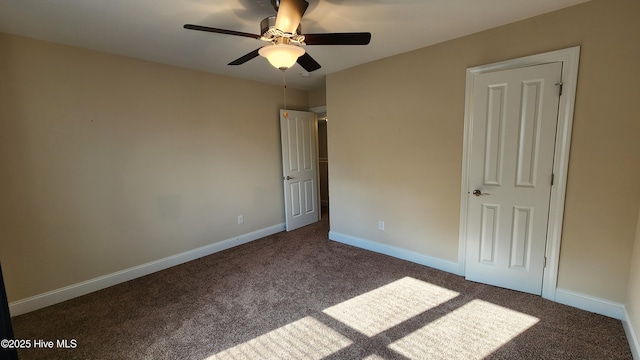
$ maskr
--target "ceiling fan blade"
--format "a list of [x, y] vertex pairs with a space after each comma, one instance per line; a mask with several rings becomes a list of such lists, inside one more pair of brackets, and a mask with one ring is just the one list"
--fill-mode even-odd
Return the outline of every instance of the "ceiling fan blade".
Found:
[[305, 34], [305, 43], [308, 45], [369, 45], [371, 38], [371, 33], [367, 32], [356, 32], [352, 33], [332, 33], [310, 34]]
[[309, 4], [304, 0], [280, 0], [276, 20], [275, 27], [280, 30], [286, 33], [295, 34], [302, 18]]
[[307, 53], [305, 53], [297, 59], [297, 63], [303, 67], [307, 72], [311, 72], [317, 70], [321, 68], [321, 65]]
[[196, 25], [190, 24], [185, 24], [184, 27], [186, 29], [202, 31], [217, 33], [230, 35], [248, 37], [256, 39], [260, 39], [262, 37], [259, 35], [241, 32], [230, 30], [215, 28]]
[[258, 56], [259, 56], [259, 49], [257, 49], [235, 60], [228, 64], [229, 65], [240, 65]]

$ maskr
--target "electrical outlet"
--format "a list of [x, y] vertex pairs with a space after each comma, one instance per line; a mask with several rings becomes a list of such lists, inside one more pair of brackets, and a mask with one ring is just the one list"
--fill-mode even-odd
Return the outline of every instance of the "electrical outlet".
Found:
[[378, 230], [384, 230], [385, 225], [384, 222], [385, 221], [378, 221]]
[[242, 224], [244, 223], [244, 219], [243, 215], [239, 215], [237, 218], [237, 222], [238, 224]]

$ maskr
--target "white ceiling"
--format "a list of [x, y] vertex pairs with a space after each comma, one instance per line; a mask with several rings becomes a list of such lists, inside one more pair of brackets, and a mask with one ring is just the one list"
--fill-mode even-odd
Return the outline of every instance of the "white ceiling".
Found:
[[[266, 59], [259, 57], [239, 66], [227, 66], [229, 62], [266, 44], [260, 40], [183, 29], [183, 25], [188, 23], [258, 34], [260, 20], [276, 13], [268, 0], [0, 0], [0, 32], [24, 36], [161, 63], [275, 84], [282, 84], [282, 73], [269, 65]], [[306, 51], [323, 66], [306, 79], [299, 75], [304, 71], [298, 64], [287, 71], [287, 83], [289, 87], [311, 90], [323, 87], [325, 75], [360, 64], [376, 60], [588, 1], [584, 0], [307, 0], [310, 4], [302, 20], [302, 33], [369, 31], [373, 34], [369, 46], [307, 46]]]

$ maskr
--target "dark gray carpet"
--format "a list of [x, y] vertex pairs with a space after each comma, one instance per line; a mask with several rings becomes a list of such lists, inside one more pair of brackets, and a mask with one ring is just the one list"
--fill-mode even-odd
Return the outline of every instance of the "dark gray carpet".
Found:
[[266, 358], [393, 359], [632, 359], [631, 353], [620, 321], [548, 301], [540, 297], [466, 281], [461, 277], [375, 253], [329, 241], [327, 235], [329, 229], [326, 217], [321, 222], [289, 233], [285, 232], [40, 310], [13, 318], [16, 337], [23, 339], [76, 339], [76, 349], [19, 350], [20, 359], [204, 359], [211, 358], [238, 359]]

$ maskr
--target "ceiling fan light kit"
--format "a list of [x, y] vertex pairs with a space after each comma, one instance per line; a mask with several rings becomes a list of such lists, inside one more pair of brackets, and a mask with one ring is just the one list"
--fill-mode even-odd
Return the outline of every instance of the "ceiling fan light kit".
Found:
[[283, 71], [289, 68], [295, 64], [299, 57], [305, 54], [305, 50], [301, 47], [284, 43], [279, 44], [275, 44], [264, 46], [258, 50], [260, 56], [266, 57], [271, 65]]
[[184, 29], [203, 31], [252, 38], [272, 43], [255, 50], [233, 61], [228, 65], [240, 65], [260, 55], [266, 58], [275, 67], [281, 70], [285, 70], [297, 63], [308, 72], [320, 69], [321, 65], [307, 53], [301, 46], [310, 45], [368, 45], [372, 36], [369, 32], [349, 33], [342, 33], [302, 34], [300, 22], [309, 4], [304, 0], [272, 0], [271, 2], [278, 15], [263, 19], [260, 25], [261, 31], [260, 35], [230, 30], [188, 24], [184, 25]]

